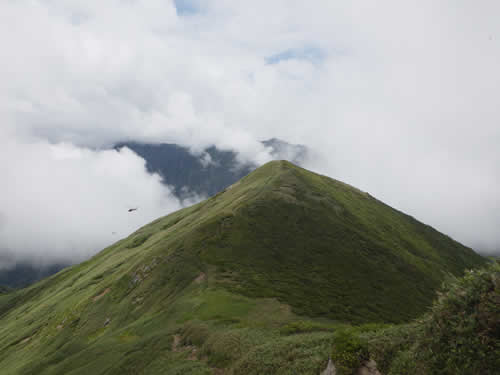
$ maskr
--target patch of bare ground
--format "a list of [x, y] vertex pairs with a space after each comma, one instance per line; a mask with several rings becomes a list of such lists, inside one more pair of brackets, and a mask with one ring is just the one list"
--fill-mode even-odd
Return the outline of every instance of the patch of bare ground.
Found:
[[95, 302], [103, 297], [111, 291], [111, 288], [107, 288], [98, 295], [93, 297], [93, 302]]
[[373, 360], [371, 359], [367, 361], [357, 370], [356, 375], [381, 375], [377, 368], [377, 363]]
[[195, 283], [199, 284], [203, 282], [206, 278], [206, 274], [203, 272], [199, 274], [194, 281]]
[[172, 347], [172, 351], [174, 352], [178, 352], [181, 340], [181, 336], [179, 335], [174, 335], [173, 338]]
[[175, 352], [189, 352], [189, 354], [187, 358], [190, 360], [197, 360], [197, 353], [198, 349], [194, 346], [190, 345], [182, 345], [181, 340], [181, 336], [179, 335], [174, 335], [173, 338], [172, 347], [172, 351]]

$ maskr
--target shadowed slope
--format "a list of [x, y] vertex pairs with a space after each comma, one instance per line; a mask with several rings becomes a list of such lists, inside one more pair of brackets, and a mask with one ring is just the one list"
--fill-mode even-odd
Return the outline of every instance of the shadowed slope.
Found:
[[217, 264], [222, 284], [231, 290], [254, 296], [272, 296], [292, 305], [298, 313], [352, 321], [401, 321], [417, 316], [425, 310], [446, 273], [459, 274], [466, 268], [482, 264], [484, 259], [467, 248], [407, 215], [393, 209], [367, 194], [341, 182], [310, 172], [283, 161], [270, 163], [244, 178], [232, 190], [214, 198], [214, 202], [223, 201], [232, 196], [226, 209], [197, 229], [193, 247], [199, 249], [201, 257], [206, 263]]

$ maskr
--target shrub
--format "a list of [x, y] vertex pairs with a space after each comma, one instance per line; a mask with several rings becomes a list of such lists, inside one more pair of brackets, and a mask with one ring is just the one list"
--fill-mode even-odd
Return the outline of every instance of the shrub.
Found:
[[415, 349], [417, 359], [425, 364], [427, 368], [426, 373], [433, 374], [491, 374], [498, 373], [500, 366], [500, 263], [495, 263], [481, 270], [470, 271], [461, 279], [450, 279], [445, 286], [445, 292], [440, 294], [431, 311], [422, 321], [422, 332], [419, 338]]
[[361, 328], [356, 327], [348, 327], [341, 329], [334, 333], [334, 349], [331, 357], [337, 368], [341, 374], [350, 374], [360, 366], [362, 362], [369, 359], [369, 352], [366, 340], [360, 335]]
[[[391, 327], [374, 332], [366, 336], [371, 357], [377, 361], [379, 370], [389, 375], [397, 375], [407, 373], [418, 375], [477, 375], [498, 374], [500, 367], [500, 263], [494, 263], [483, 269], [470, 271], [462, 278], [449, 277], [430, 311], [422, 318], [411, 324]], [[352, 348], [345, 351], [356, 354], [356, 347], [351, 343]], [[354, 361], [355, 355], [346, 357]]]
[[334, 331], [334, 326], [330, 324], [330, 325], [315, 322], [311, 321], [301, 320], [291, 322], [285, 325], [280, 328], [280, 333], [284, 335], [288, 335], [295, 334], [315, 332], [326, 331]]

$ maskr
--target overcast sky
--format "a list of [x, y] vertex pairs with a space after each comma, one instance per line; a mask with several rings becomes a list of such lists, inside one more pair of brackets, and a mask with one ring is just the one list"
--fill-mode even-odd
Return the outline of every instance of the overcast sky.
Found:
[[[151, 220], [191, 202], [179, 202], [156, 176], [147, 174], [143, 160], [128, 150], [104, 151], [112, 143], [128, 140], [177, 143], [191, 148], [195, 153], [211, 145], [239, 152], [241, 160], [267, 161], [270, 157], [259, 141], [273, 137], [306, 145], [320, 155], [307, 167], [350, 183], [466, 244], [487, 251], [500, 250], [500, 104], [500, 3], [496, 1], [374, 1], [213, 0], [21, 0], [0, 2], [0, 164], [2, 179], [0, 193], [0, 260], [37, 256], [44, 259], [83, 259]], [[135, 216], [120, 214], [131, 205], [142, 206]]]

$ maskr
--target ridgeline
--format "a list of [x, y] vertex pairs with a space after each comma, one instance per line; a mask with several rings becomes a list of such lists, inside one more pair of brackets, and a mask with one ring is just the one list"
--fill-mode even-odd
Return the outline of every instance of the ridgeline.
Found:
[[[25, 289], [0, 295], [0, 364], [3, 374], [315, 374], [326, 367], [329, 355], [335, 358], [339, 373], [348, 373], [370, 358], [357, 335], [384, 329], [395, 323], [406, 323], [429, 311], [437, 289], [447, 277], [462, 275], [465, 270], [484, 265], [488, 261], [463, 245], [349, 185], [305, 170], [285, 161], [275, 161], [264, 165], [208, 200], [158, 219], [81, 264], [66, 269]], [[344, 347], [348, 347], [350, 357], [334, 357]]]

